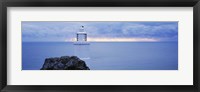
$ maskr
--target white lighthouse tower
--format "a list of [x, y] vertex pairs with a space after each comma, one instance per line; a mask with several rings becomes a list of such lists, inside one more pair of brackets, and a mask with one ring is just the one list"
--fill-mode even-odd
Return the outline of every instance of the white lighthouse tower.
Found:
[[84, 31], [84, 26], [81, 26], [81, 27], [77, 33], [76, 34], [76, 42], [73, 44], [80, 45], [86, 45], [84, 44], [89, 45], [89, 42], [87, 42], [87, 34], [85, 30]]
[[75, 46], [74, 52], [75, 56], [79, 57], [81, 59], [89, 59], [90, 58], [89, 55], [89, 46], [90, 44], [87, 40], [87, 33], [84, 28], [84, 26], [81, 26], [79, 30], [76, 34], [76, 41], [74, 43], [74, 48]]

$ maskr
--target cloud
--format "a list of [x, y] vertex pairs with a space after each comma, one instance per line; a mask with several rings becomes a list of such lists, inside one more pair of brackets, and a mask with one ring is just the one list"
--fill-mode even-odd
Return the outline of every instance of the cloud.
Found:
[[128, 36], [139, 37], [154, 38], [160, 38], [162, 40], [166, 40], [170, 38], [178, 37], [178, 26], [173, 24], [169, 24], [165, 25], [166, 24], [158, 25], [153, 25], [153, 26], [141, 24], [134, 24], [130, 25], [127, 25], [122, 28], [122, 31], [124, 35]]
[[130, 39], [155, 39], [161, 41], [178, 41], [178, 23], [176, 22], [31, 22], [25, 21], [27, 22], [22, 22], [22, 33], [23, 41], [70, 41], [76, 37], [76, 33], [79, 29], [81, 25], [84, 25], [86, 30], [88, 34], [88, 38], [92, 39], [93, 38], [104, 39], [105, 37], [108, 41], [109, 39], [120, 40], [126, 40], [123, 38]]

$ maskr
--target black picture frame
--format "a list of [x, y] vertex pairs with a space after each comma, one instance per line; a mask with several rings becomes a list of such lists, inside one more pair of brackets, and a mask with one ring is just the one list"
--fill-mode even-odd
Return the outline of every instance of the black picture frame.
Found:
[[[200, 32], [199, 33], [200, 27], [200, 0], [1, 0], [0, 3], [0, 53], [1, 51], [0, 58], [0, 90], [3, 92], [35, 92], [35, 91], [39, 92], [56, 91], [56, 92], [61, 91], [76, 92], [89, 91], [91, 92], [96, 91], [96, 92], [104, 91], [127, 92], [200, 92], [200, 73], [199, 56], [199, 46]], [[89, 85], [85, 86], [81, 85], [76, 86], [70, 85], [64, 86], [54, 85], [50, 86], [46, 85], [41, 86], [37, 85], [7, 85], [7, 7], [69, 7], [67, 6], [74, 7], [86, 7], [90, 6], [95, 7], [145, 7], [193, 7], [193, 24], [194, 22], [193, 29], [194, 27], [193, 34], [193, 68], [194, 75], [193, 80], [193, 84], [195, 85], [183, 85], [185, 86], [177, 85], [132, 85], [134, 86], [126, 85], [120, 85], [116, 86], [112, 85]]]

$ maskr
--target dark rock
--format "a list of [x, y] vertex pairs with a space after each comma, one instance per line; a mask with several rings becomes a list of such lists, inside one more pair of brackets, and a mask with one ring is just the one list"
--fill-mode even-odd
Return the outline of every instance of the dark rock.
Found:
[[70, 56], [72, 57], [68, 56], [63, 56], [59, 58], [55, 57], [56, 58], [46, 58], [42, 68], [40, 69], [43, 70], [90, 70], [88, 66], [86, 65], [85, 61], [82, 60], [75, 56]]

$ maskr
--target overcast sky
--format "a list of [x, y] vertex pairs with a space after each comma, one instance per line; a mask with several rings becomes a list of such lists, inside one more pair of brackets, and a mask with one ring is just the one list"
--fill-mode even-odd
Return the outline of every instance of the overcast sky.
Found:
[[81, 25], [85, 26], [85, 31], [87, 32], [89, 41], [135, 41], [139, 42], [154, 41], [159, 41], [157, 42], [164, 41], [178, 41], [178, 22], [31, 22], [26, 21], [22, 22], [22, 38], [23, 42], [50, 42], [48, 41], [56, 42], [71, 41], [75, 41], [76, 33], [80, 28]]

